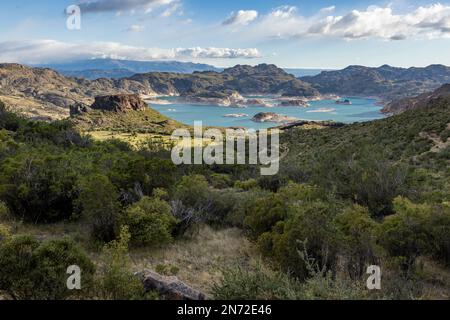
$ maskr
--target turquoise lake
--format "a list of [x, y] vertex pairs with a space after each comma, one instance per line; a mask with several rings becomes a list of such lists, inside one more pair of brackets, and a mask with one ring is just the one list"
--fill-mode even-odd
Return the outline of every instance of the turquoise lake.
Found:
[[[353, 103], [350, 105], [337, 105], [334, 100], [328, 100], [314, 101], [310, 102], [311, 107], [275, 107], [253, 106], [244, 108], [234, 107], [227, 107], [212, 105], [201, 105], [180, 103], [162, 104], [151, 104], [151, 107], [163, 114], [184, 124], [193, 125], [195, 121], [202, 121], [204, 126], [239, 127], [258, 129], [273, 127], [280, 124], [271, 122], [261, 123], [257, 123], [251, 120], [254, 115], [261, 112], [273, 112], [278, 114], [296, 118], [300, 120], [310, 120], [314, 121], [329, 120], [346, 123], [362, 122], [380, 119], [386, 116], [380, 112], [382, 107], [376, 104], [376, 99], [354, 98], [349, 97], [344, 99], [348, 99]], [[225, 117], [230, 114], [244, 114], [247, 116], [238, 118]], [[169, 98], [163, 98], [169, 102], [174, 99]]]

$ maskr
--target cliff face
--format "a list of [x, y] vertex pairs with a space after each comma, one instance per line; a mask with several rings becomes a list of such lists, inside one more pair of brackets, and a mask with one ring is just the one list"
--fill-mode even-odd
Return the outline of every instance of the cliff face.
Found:
[[372, 68], [360, 66], [351, 66], [339, 71], [331, 71], [323, 72], [316, 76], [304, 77], [300, 79], [307, 82], [324, 94], [328, 93], [342, 95], [371, 96], [377, 96], [382, 98], [386, 101], [390, 101], [412, 96], [429, 91], [433, 90], [446, 83], [450, 83], [450, 68], [442, 65], [432, 65], [425, 68], [396, 68], [386, 65], [376, 68]]
[[385, 107], [381, 111], [385, 113], [398, 114], [408, 110], [419, 108], [423, 108], [428, 106], [433, 103], [436, 99], [450, 97], [450, 84], [445, 84], [436, 90], [432, 92], [428, 92], [412, 98], [407, 98], [398, 100], [390, 103]]
[[120, 95], [116, 95], [104, 96], [96, 97], [94, 103], [91, 107], [91, 109], [98, 110], [117, 112], [139, 111], [143, 111], [148, 108], [147, 104], [137, 95], [131, 94], [122, 94]]

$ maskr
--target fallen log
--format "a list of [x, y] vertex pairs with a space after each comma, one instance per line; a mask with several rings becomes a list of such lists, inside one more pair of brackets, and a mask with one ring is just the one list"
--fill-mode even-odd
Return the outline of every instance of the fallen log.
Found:
[[164, 276], [149, 270], [147, 270], [139, 274], [144, 285], [146, 291], [156, 291], [162, 295], [166, 298], [170, 300], [205, 300], [206, 298], [205, 294], [204, 294], [199, 291], [192, 288], [181, 281], [177, 277], [173, 276]]

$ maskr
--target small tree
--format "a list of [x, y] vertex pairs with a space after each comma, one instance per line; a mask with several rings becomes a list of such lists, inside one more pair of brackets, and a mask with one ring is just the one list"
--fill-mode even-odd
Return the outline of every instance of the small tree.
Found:
[[128, 244], [131, 237], [127, 227], [122, 227], [118, 239], [111, 242], [105, 246], [101, 257], [102, 265], [97, 281], [97, 296], [103, 299], [114, 300], [139, 300], [145, 298], [145, 290], [143, 285], [137, 276], [134, 275], [130, 270], [131, 261], [128, 252]]
[[427, 251], [428, 243], [428, 236], [426, 228], [428, 218], [430, 215], [430, 207], [426, 205], [417, 205], [402, 197], [399, 197], [394, 200], [394, 207], [396, 214], [385, 218], [380, 228], [378, 239], [379, 243], [386, 249], [388, 253], [398, 261], [402, 270], [408, 275], [415, 265], [416, 258], [421, 254]]
[[376, 233], [377, 223], [371, 219], [369, 211], [365, 208], [358, 205], [353, 206], [345, 209], [341, 214], [337, 216], [334, 222], [336, 225], [339, 232], [339, 236], [340, 250], [345, 254], [347, 269], [351, 277], [358, 278], [362, 276], [365, 272], [365, 267], [375, 263], [376, 256], [375, 249]]
[[173, 215], [171, 213], [171, 207], [167, 202], [155, 196], [154, 198], [145, 197], [127, 209], [122, 219], [122, 225], [128, 225], [131, 236], [131, 244], [138, 246], [161, 246], [172, 241], [172, 231], [177, 222]]
[[80, 209], [82, 216], [89, 221], [91, 228], [91, 233], [94, 238], [107, 242], [115, 239], [117, 230], [118, 219], [120, 211], [120, 206], [118, 200], [118, 195], [115, 187], [106, 176], [96, 174], [96, 175], [89, 176], [81, 181], [79, 185], [80, 192], [78, 200], [78, 208]]
[[[68, 239], [58, 240], [50, 240], [40, 244], [35, 238], [28, 236], [15, 236], [0, 242], [0, 291], [4, 291], [14, 299], [28, 299], [60, 300], [87, 294], [91, 288], [93, 276], [95, 269], [94, 265], [87, 256], [73, 241]], [[82, 271], [82, 290], [68, 290], [67, 285], [67, 268], [72, 265], [78, 265]]]

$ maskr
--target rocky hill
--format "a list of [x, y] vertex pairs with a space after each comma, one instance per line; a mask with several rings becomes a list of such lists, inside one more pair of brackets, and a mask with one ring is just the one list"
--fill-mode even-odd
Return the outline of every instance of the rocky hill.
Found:
[[382, 109], [382, 112], [396, 114], [403, 112], [407, 110], [426, 107], [432, 104], [436, 100], [440, 98], [450, 97], [450, 84], [445, 84], [436, 90], [432, 92], [427, 92], [415, 97], [401, 99], [390, 103]]
[[85, 132], [106, 131], [111, 132], [151, 134], [171, 134], [174, 129], [186, 126], [164, 116], [158, 112], [150, 108], [138, 95], [130, 94], [121, 94], [119, 95], [101, 96], [96, 98], [94, 103], [90, 106], [79, 104], [71, 106], [71, 120], [81, 131]]
[[151, 89], [144, 87], [142, 84], [126, 79], [115, 80], [111, 79], [101, 79], [93, 81], [66, 77], [50, 69], [40, 68], [32, 68], [17, 64], [0, 64], [0, 99], [6, 103], [10, 108], [31, 118], [41, 118], [58, 119], [67, 117], [69, 114], [69, 106], [79, 102], [87, 104], [91, 104], [96, 96], [121, 93], [138, 93], [144, 95], [153, 93]]
[[196, 72], [191, 75], [171, 73], [156, 73], [138, 74], [128, 78], [152, 88], [157, 92], [165, 94], [188, 96], [200, 96], [205, 97], [213, 93], [215, 99], [219, 93], [226, 97], [233, 92], [237, 92], [242, 95], [259, 94], [280, 94], [288, 96], [300, 96], [309, 97], [316, 96], [320, 93], [308, 84], [287, 73], [274, 65], [262, 64], [254, 67], [238, 65], [232, 68], [229, 68], [220, 73], [216, 72]]
[[407, 97], [434, 90], [446, 83], [450, 83], [450, 67], [442, 65], [431, 65], [425, 68], [397, 68], [386, 65], [376, 68], [372, 68], [361, 66], [350, 66], [342, 70], [336, 71], [326, 71], [316, 76], [301, 77], [301, 80], [309, 83], [323, 94], [331, 93], [329, 94], [364, 96], [376, 96], [381, 98], [386, 102]]

